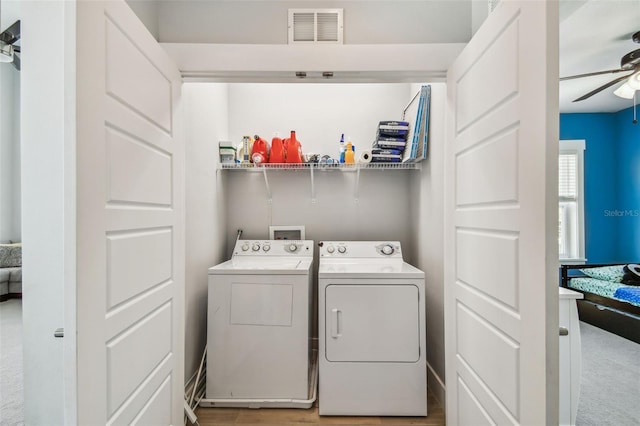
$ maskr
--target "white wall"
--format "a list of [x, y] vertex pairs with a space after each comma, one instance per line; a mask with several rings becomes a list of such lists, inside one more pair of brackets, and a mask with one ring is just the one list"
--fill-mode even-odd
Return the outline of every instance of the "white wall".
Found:
[[[444, 407], [445, 391], [444, 387], [445, 373], [444, 328], [444, 260], [443, 252], [444, 244], [444, 173], [445, 115], [446, 85], [442, 83], [431, 84], [432, 96], [430, 114], [430, 130], [427, 159], [422, 162], [422, 169], [411, 183], [411, 211], [414, 234], [412, 239], [414, 264], [425, 272], [426, 290], [426, 318], [428, 377], [428, 384], [433, 393]], [[415, 85], [413, 91], [419, 91], [419, 85]]]
[[[75, 364], [64, 364], [64, 349], [75, 350], [75, 302], [67, 299], [74, 296], [66, 291], [75, 286], [75, 245], [75, 162], [73, 147], [75, 143], [75, 111], [69, 108], [75, 95], [74, 72], [68, 60], [75, 58], [75, 20], [69, 13], [73, 14], [74, 4], [70, 2], [21, 2], [22, 25], [21, 118], [22, 141], [23, 241], [23, 300], [24, 406], [25, 424], [73, 424], [73, 416], [64, 417], [65, 409], [72, 409], [75, 402], [73, 391], [73, 384], [64, 381], [72, 381], [75, 376]], [[54, 329], [65, 326], [66, 335], [64, 339], [54, 338]], [[51, 40], [56, 40], [57, 49], [51, 49]]]
[[[0, 241], [21, 241], [21, 201], [20, 158], [20, 74], [10, 63], [0, 63], [0, 200]], [[0, 2], [0, 31], [5, 29], [19, 19], [19, 3], [15, 1], [6, 1]]]
[[227, 171], [227, 232], [228, 250], [232, 248], [237, 229], [243, 229], [243, 239], [268, 239], [268, 225], [306, 225], [306, 238], [318, 242], [322, 240], [400, 240], [403, 246], [408, 247], [413, 231], [409, 219], [409, 176], [416, 171], [380, 171], [370, 170], [361, 172], [356, 200], [356, 172], [340, 171], [316, 171], [314, 175], [315, 189], [315, 200], [311, 195], [310, 173], [306, 171], [285, 170], [268, 172], [269, 183], [272, 191], [272, 202], [268, 200], [262, 173]]
[[187, 380], [197, 371], [206, 340], [207, 290], [207, 269], [223, 260], [225, 253], [226, 234], [225, 229], [226, 218], [224, 201], [225, 191], [222, 176], [216, 169], [219, 158], [217, 141], [226, 139], [228, 134], [228, 92], [226, 84], [214, 84], [206, 83], [198, 84], [188, 83], [183, 85], [183, 109], [185, 118], [186, 138], [185, 168], [186, 172], [186, 244], [185, 345], [185, 376]]
[[350, 137], [357, 150], [370, 148], [375, 136], [377, 123], [382, 120], [401, 119], [403, 110], [410, 99], [410, 84], [315, 84], [296, 83], [292, 84], [229, 84], [229, 139], [236, 144], [240, 143], [243, 135], [252, 135], [257, 134], [270, 141], [275, 131], [279, 132], [281, 137], [288, 137], [291, 130], [295, 131], [305, 153], [319, 153], [337, 156], [341, 134], [345, 133], [345, 138]]
[[159, 40], [163, 42], [192, 43], [283, 44], [287, 44], [287, 8], [344, 8], [344, 44], [413, 43], [465, 43], [471, 38], [471, 0], [450, 1], [442, 0], [402, 0], [368, 1], [353, 0], [339, 1], [321, 0], [275, 1], [237, 1], [227, 0], [205, 1], [179, 1], [161, 1], [158, 12], [159, 20]]

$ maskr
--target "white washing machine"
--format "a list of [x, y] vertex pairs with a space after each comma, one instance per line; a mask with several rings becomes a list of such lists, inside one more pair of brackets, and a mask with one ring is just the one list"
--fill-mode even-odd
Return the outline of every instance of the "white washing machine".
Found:
[[347, 242], [320, 242], [320, 256], [318, 276], [319, 310], [319, 415], [427, 416], [427, 411], [425, 294], [424, 273], [403, 261], [400, 242], [351, 241]]
[[257, 241], [237, 240], [232, 259], [209, 269], [206, 389], [206, 398], [201, 402], [201, 406], [234, 407], [276, 407], [309, 408], [315, 399], [316, 380], [312, 362], [310, 340], [312, 288], [313, 241], [295, 241], [273, 240]]

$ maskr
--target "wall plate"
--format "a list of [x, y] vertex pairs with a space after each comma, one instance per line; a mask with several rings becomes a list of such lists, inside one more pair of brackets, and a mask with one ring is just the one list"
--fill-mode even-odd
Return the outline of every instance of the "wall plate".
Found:
[[269, 238], [272, 240], [299, 240], [297, 241], [305, 240], [305, 226], [294, 226], [290, 225], [284, 226], [269, 226]]

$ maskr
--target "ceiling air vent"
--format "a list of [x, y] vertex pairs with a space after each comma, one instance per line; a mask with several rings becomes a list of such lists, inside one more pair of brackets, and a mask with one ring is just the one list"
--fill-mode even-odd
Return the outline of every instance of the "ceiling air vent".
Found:
[[327, 43], [338, 44], [343, 44], [343, 9], [289, 9], [288, 22], [288, 40], [289, 44], [298, 43], [314, 43], [323, 44]]

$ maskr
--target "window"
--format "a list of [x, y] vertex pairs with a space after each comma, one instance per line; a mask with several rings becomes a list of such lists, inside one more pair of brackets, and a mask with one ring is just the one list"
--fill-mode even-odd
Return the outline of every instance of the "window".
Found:
[[559, 254], [561, 263], [585, 263], [584, 203], [583, 166], [585, 144], [585, 140], [564, 140], [560, 142], [559, 167], [559, 225], [558, 232]]

